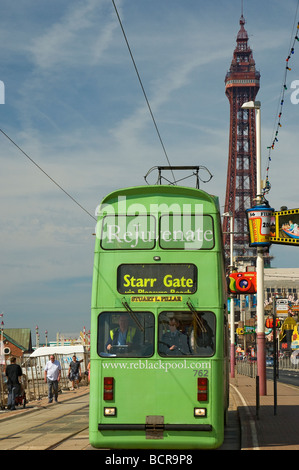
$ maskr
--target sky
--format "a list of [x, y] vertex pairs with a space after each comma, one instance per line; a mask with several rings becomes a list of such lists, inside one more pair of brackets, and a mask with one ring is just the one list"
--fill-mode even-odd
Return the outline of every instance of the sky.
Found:
[[[41, 343], [46, 329], [50, 340], [55, 340], [57, 331], [66, 337], [75, 336], [85, 327], [89, 330], [95, 222], [93, 217], [97, 206], [106, 194], [118, 188], [145, 184], [144, 176], [151, 167], [168, 164], [149, 112], [111, 0], [15, 0], [0, 0], [0, 79], [6, 89], [0, 105], [0, 128], [50, 176], [87, 210], [80, 208], [43, 173], [6, 137], [0, 132], [0, 309], [5, 328], [31, 328], [35, 345], [35, 327], [39, 328]], [[241, 0], [115, 0], [137, 67], [170, 162], [174, 165], [203, 165], [214, 175], [210, 183], [201, 183], [201, 189], [219, 196], [222, 210], [224, 205], [228, 159], [229, 107], [224, 81], [235, 49], [241, 11]], [[261, 74], [261, 87], [256, 99], [262, 102], [262, 173], [264, 177], [268, 161], [268, 146], [272, 143], [286, 61], [296, 30], [292, 35], [299, 0], [244, 0], [245, 25], [257, 68]], [[271, 155], [269, 174], [271, 190], [267, 198], [274, 209], [299, 207], [298, 192], [299, 104], [292, 98], [299, 87], [299, 46], [297, 42], [291, 60], [279, 141]], [[272, 245], [270, 252], [273, 257], [272, 267], [299, 267], [299, 250], [295, 247]]]

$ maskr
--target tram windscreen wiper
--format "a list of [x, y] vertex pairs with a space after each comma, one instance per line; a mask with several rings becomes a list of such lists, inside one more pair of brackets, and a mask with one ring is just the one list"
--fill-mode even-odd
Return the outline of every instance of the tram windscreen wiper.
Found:
[[125, 308], [128, 312], [130, 316], [136, 324], [140, 331], [144, 332], [144, 328], [135, 312], [132, 310], [125, 299], [122, 299], [122, 303]]
[[207, 330], [201, 317], [199, 313], [199, 311], [198, 313], [189, 299], [186, 303], [188, 307], [192, 313], [193, 317], [194, 318], [197, 325], [201, 331], [201, 332], [206, 333], [207, 333]]

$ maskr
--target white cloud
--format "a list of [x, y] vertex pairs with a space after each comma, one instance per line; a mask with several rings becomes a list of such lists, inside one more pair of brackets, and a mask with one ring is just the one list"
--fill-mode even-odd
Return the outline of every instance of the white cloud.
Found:
[[67, 9], [66, 13], [55, 22], [46, 28], [46, 31], [34, 37], [28, 45], [28, 50], [32, 55], [33, 60], [36, 67], [49, 72], [53, 72], [57, 66], [72, 67], [79, 69], [85, 66], [97, 63], [104, 52], [108, 47], [111, 41], [116, 25], [116, 19], [105, 17], [105, 2], [102, 0], [87, 0], [84, 2], [72, 2]]

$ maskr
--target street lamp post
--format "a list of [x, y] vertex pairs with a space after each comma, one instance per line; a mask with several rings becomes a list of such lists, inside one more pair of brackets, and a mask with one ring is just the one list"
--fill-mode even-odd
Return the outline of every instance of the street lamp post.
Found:
[[[230, 350], [230, 368], [231, 378], [235, 378], [235, 321], [234, 298], [232, 293], [230, 299], [230, 343], [231, 341]], [[234, 263], [233, 258], [233, 254], [234, 232], [234, 217], [229, 211], [223, 214], [224, 217], [230, 217], [230, 274], [233, 270]]]
[[[257, 340], [257, 361], [259, 381], [260, 391], [260, 395], [266, 395], [266, 366], [265, 343], [264, 307], [264, 268], [263, 247], [257, 247], [257, 258], [256, 262], [257, 282], [257, 328], [256, 332]], [[257, 192], [256, 199], [257, 205], [261, 204], [263, 200], [261, 188], [261, 103], [258, 101], [251, 101], [243, 104], [242, 109], [255, 109], [256, 113], [256, 175], [257, 179], [256, 183], [257, 187]]]
[[[3, 344], [4, 338], [4, 323], [2, 319], [1, 324], [1, 328], [0, 345], [0, 365], [5, 365], [4, 354], [4, 342]], [[1, 314], [1, 317], [3, 317], [3, 314]]]
[[36, 328], [36, 348], [39, 348], [39, 336], [38, 327], [37, 324], [35, 330]]

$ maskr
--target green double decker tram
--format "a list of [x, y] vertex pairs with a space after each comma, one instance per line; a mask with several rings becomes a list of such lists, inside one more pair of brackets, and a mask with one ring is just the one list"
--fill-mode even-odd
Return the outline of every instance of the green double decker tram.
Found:
[[199, 189], [176, 186], [155, 185], [122, 189], [109, 194], [99, 206], [95, 250], [92, 295], [91, 340], [90, 418], [89, 431], [90, 443], [97, 448], [140, 449], [181, 449], [218, 448], [223, 442], [225, 421], [228, 405], [228, 334], [224, 256], [218, 199]]

